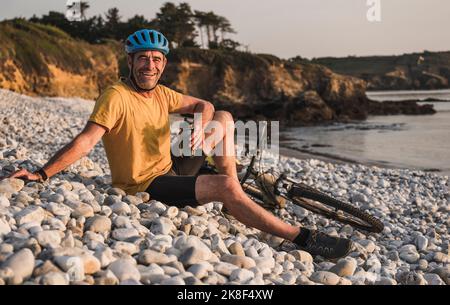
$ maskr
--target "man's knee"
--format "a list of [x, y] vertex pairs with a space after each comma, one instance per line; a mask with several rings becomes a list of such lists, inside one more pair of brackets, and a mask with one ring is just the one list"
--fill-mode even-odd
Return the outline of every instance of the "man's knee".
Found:
[[217, 120], [228, 122], [234, 122], [234, 120], [232, 114], [230, 112], [222, 110], [218, 111], [216, 111], [214, 115], [214, 118]]
[[240, 185], [238, 181], [226, 175], [203, 175], [198, 177], [196, 187], [196, 195], [200, 202], [207, 202], [216, 200], [221, 201], [225, 199], [233, 199], [239, 196], [241, 191]]
[[241, 190], [241, 188], [239, 182], [229, 176], [225, 175], [216, 175], [218, 176], [213, 176], [210, 178], [215, 180], [216, 188], [217, 192], [222, 194], [222, 195], [230, 197], [238, 196]]

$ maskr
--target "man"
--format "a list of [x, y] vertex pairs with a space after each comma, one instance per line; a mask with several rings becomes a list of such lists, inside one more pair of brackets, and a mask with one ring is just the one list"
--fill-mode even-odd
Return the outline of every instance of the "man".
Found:
[[[233, 123], [233, 118], [228, 112], [216, 111], [211, 103], [200, 99], [178, 93], [158, 83], [167, 63], [169, 44], [166, 38], [157, 31], [144, 29], [136, 32], [129, 36], [126, 42], [130, 75], [107, 89], [97, 100], [93, 111], [84, 130], [62, 149], [41, 169], [35, 173], [30, 173], [24, 169], [15, 172], [9, 177], [22, 178], [33, 180], [45, 180], [59, 172], [88, 153], [102, 137], [110, 167], [113, 186], [121, 188], [129, 194], [147, 191], [153, 199], [181, 207], [187, 204], [198, 205], [214, 201], [222, 202], [229, 213], [244, 224], [289, 240], [314, 255], [320, 255], [327, 258], [338, 258], [348, 254], [353, 243], [349, 240], [330, 236], [303, 228], [292, 226], [282, 221], [251, 200], [241, 188], [237, 175], [234, 151], [234, 130], [226, 127]], [[194, 130], [191, 140], [192, 149], [200, 148], [211, 151], [220, 144], [223, 153], [212, 156], [220, 175], [197, 175], [205, 157], [171, 157], [170, 142], [169, 113], [189, 114], [200, 113], [203, 119]], [[220, 135], [212, 133], [205, 136], [204, 130], [213, 120], [224, 126]], [[221, 141], [211, 143], [210, 147], [201, 146], [211, 136]]]

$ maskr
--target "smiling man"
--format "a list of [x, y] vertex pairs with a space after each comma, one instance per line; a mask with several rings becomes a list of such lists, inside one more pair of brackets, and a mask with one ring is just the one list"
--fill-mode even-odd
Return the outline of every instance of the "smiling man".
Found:
[[[251, 200], [242, 189], [238, 181], [234, 151], [234, 137], [233, 119], [230, 113], [215, 110], [212, 104], [206, 101], [176, 92], [158, 83], [167, 63], [166, 56], [169, 52], [169, 43], [162, 34], [154, 30], [145, 29], [136, 32], [128, 37], [125, 48], [127, 53], [130, 75], [105, 90], [97, 100], [94, 109], [84, 130], [70, 143], [56, 153], [42, 169], [35, 173], [30, 173], [23, 169], [10, 176], [32, 180], [46, 180], [87, 154], [102, 137], [111, 172], [113, 186], [123, 189], [128, 195], [146, 191], [152, 198], [174, 206], [182, 207], [188, 204], [193, 206], [215, 201], [222, 201], [229, 213], [244, 224], [292, 241], [308, 252], [330, 258], [342, 257], [350, 252], [352, 241], [287, 224]], [[222, 152], [215, 150], [216, 154], [213, 158], [219, 173], [218, 175], [198, 175], [206, 156], [178, 157], [171, 156], [170, 141], [169, 113], [192, 114], [201, 114], [202, 118], [190, 139], [192, 150], [199, 148], [208, 151], [221, 146]], [[210, 123], [220, 124], [224, 127], [205, 136], [204, 131]], [[217, 141], [204, 141], [210, 137]], [[206, 142], [212, 147], [205, 147]]]

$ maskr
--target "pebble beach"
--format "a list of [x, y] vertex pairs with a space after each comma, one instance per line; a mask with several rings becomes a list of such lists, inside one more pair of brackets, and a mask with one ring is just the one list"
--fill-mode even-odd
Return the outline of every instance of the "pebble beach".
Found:
[[[0, 180], [0, 285], [37, 284], [59, 285], [74, 284], [146, 285], [151, 284], [174, 285], [218, 285], [227, 284], [282, 285], [450, 285], [450, 200], [449, 177], [429, 172], [341, 163], [337, 164], [313, 159], [299, 159], [266, 155], [262, 166], [287, 172], [291, 177], [343, 200], [347, 200], [383, 221], [385, 228], [381, 234], [367, 233], [322, 217], [288, 202], [285, 208], [276, 210], [276, 215], [289, 223], [323, 231], [329, 234], [353, 239], [355, 247], [348, 256], [335, 261], [311, 256], [308, 252], [287, 248], [282, 239], [245, 226], [222, 212], [222, 202], [212, 202], [196, 208], [188, 207], [179, 209], [151, 199], [147, 193], [138, 193], [134, 196], [126, 195], [122, 190], [110, 187], [111, 179], [105, 152], [100, 141], [90, 153], [45, 183], [27, 182], [16, 179]], [[35, 171], [83, 129], [94, 105], [92, 101], [78, 99], [29, 97], [0, 89], [0, 177], [22, 167]]]

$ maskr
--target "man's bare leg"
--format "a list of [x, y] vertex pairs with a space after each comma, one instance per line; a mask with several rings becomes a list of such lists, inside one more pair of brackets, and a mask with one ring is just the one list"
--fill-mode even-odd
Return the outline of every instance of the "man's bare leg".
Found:
[[[314, 239], [309, 239], [311, 231], [300, 227], [287, 224], [251, 200], [243, 190], [237, 178], [234, 148], [234, 124], [231, 128], [222, 128], [226, 131], [223, 136], [224, 150], [229, 149], [223, 156], [215, 156], [214, 160], [219, 171], [223, 175], [216, 175], [198, 176], [195, 190], [197, 201], [201, 204], [207, 203], [213, 201], [221, 201], [231, 214], [238, 220], [246, 225], [283, 238], [292, 241], [314, 255], [318, 254], [328, 258], [336, 258], [345, 256], [350, 252], [353, 246], [351, 240], [331, 236], [321, 233], [314, 233]], [[227, 126], [226, 122], [232, 121], [232, 116], [226, 112], [220, 112], [213, 118]], [[214, 138], [220, 142], [220, 136]]]
[[219, 123], [223, 127], [220, 131], [215, 130], [211, 133], [206, 135], [206, 139], [212, 137], [215, 141], [206, 141], [212, 146], [204, 148], [209, 151], [216, 147], [216, 154], [212, 157], [220, 175], [199, 176], [196, 185], [196, 195], [198, 202], [202, 204], [214, 201], [221, 201], [230, 214], [245, 225], [256, 228], [262, 231], [287, 239], [292, 240], [298, 235], [300, 228], [285, 223], [250, 199], [242, 189], [237, 175], [234, 142], [234, 122], [230, 113], [225, 111], [217, 111], [212, 119]]
[[205, 136], [207, 140], [210, 136], [218, 140], [210, 142], [211, 146], [205, 149], [209, 151], [216, 147], [216, 155], [213, 155], [213, 159], [217, 168], [219, 173], [233, 178], [239, 181], [237, 174], [236, 165], [234, 141], [234, 122], [232, 117], [230, 113], [225, 111], [216, 111], [213, 118], [214, 121], [219, 122], [222, 127], [221, 133], [219, 135], [217, 130], [212, 133]]
[[219, 201], [223, 203], [231, 215], [244, 224], [248, 226], [253, 227], [265, 232], [284, 238], [292, 241], [300, 232], [300, 227], [295, 227], [284, 222], [272, 214], [250, 199], [242, 189], [238, 181], [228, 176], [222, 175], [202, 175], [197, 178], [195, 190], [197, 200], [201, 205], [213, 201]]

